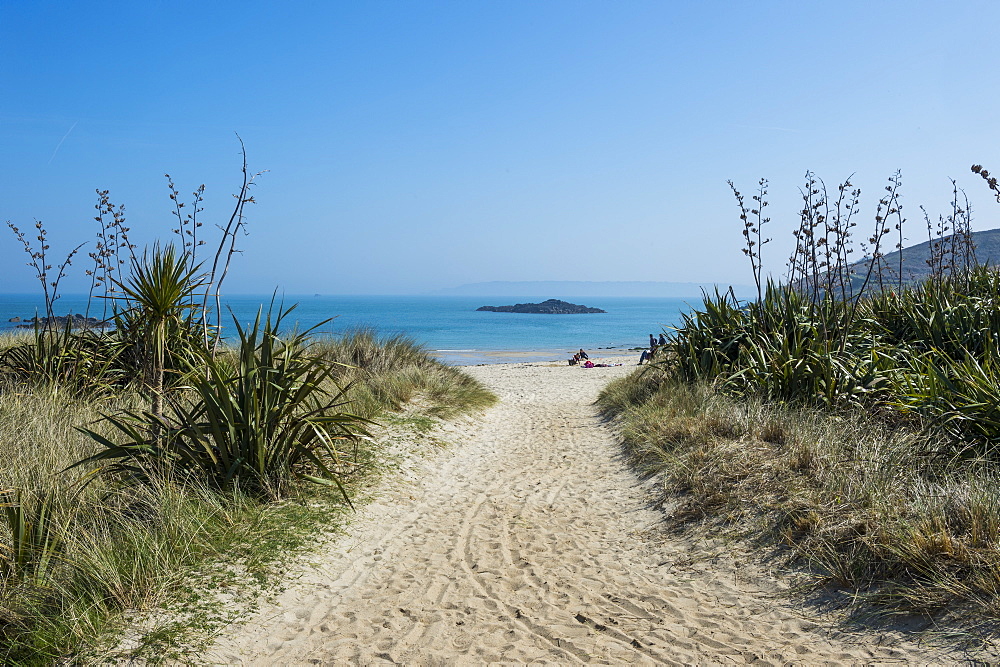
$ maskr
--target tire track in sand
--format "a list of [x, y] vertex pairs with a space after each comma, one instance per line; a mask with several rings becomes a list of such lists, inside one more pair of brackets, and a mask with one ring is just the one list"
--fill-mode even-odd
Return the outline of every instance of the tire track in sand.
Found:
[[660, 515], [649, 507], [647, 493], [620, 461], [611, 434], [597, 421], [592, 404], [601, 386], [630, 368], [589, 369], [541, 364], [511, 364], [469, 368], [502, 398], [480, 419], [451, 426], [451, 449], [413, 463], [414, 473], [387, 480], [376, 501], [361, 509], [346, 536], [331, 538], [301, 563], [287, 589], [246, 622], [226, 629], [204, 660], [227, 663], [362, 663], [476, 664], [492, 662], [615, 663], [666, 664], [677, 663], [894, 662], [942, 659], [893, 635], [849, 635], [825, 628], [776, 598], [777, 588], [762, 579], [751, 583], [738, 554], [719, 553], [721, 547], [657, 533]]

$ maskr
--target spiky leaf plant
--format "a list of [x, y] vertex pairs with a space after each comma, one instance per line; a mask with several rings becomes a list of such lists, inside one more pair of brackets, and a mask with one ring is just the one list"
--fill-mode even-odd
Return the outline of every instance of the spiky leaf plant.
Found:
[[144, 366], [152, 401], [151, 414], [162, 416], [166, 371], [169, 357], [176, 357], [191, 353], [191, 348], [199, 339], [200, 333], [195, 321], [196, 297], [203, 283], [199, 265], [191, 266], [189, 256], [170, 244], [163, 246], [157, 244], [133, 259], [130, 276], [121, 282], [115, 281], [128, 308], [115, 314], [115, 325], [123, 345], [131, 350], [139, 365]]
[[64, 327], [51, 327], [36, 325], [32, 337], [25, 341], [12, 345], [0, 353], [0, 373], [15, 383], [34, 386], [45, 385], [62, 388], [78, 394], [91, 396], [108, 394], [115, 386], [125, 380], [127, 375], [118, 365], [120, 346], [114, 344], [107, 334], [91, 330], [73, 331], [71, 322], [68, 318]]
[[106, 449], [74, 465], [105, 464], [104, 470], [134, 480], [147, 480], [156, 474], [205, 481], [223, 490], [238, 486], [243, 490], [273, 497], [280, 496], [294, 477], [337, 486], [347, 499], [342, 477], [350, 463], [344, 446], [368, 437], [367, 420], [343, 410], [349, 387], [339, 387], [332, 376], [334, 365], [308, 353], [308, 334], [312, 329], [282, 338], [278, 331], [293, 307], [271, 316], [270, 311], [262, 323], [260, 312], [252, 326], [245, 328], [236, 322], [239, 340], [235, 359], [214, 358], [205, 351], [190, 361], [187, 395], [168, 397], [166, 414], [127, 412], [105, 418], [124, 439], [120, 443], [89, 429], [81, 429]]

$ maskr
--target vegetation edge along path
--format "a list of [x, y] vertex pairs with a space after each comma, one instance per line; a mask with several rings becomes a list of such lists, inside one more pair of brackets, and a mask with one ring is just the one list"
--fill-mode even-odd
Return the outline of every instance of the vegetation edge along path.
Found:
[[593, 401], [608, 379], [627, 373], [628, 367], [584, 369], [558, 364], [500, 364], [467, 369], [502, 399], [481, 418], [461, 424], [447, 435], [453, 446], [419, 462], [362, 513], [346, 535], [328, 543], [302, 561], [287, 589], [250, 620], [227, 628], [203, 658], [213, 663], [316, 662], [329, 663], [496, 661], [573, 663], [605, 660], [616, 663], [766, 659], [857, 662], [884, 659], [923, 660], [935, 654], [891, 634], [845, 633], [809, 618], [804, 611], [777, 599], [768, 577], [755, 577], [751, 554], [733, 550], [722, 540], [688, 540], [660, 531], [662, 517], [641, 482], [620, 462], [614, 437], [595, 412]]

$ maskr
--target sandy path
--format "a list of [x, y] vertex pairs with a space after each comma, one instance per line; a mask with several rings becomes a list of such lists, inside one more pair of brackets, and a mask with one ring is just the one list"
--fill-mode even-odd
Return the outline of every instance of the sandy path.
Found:
[[205, 659], [224, 663], [413, 663], [556, 662], [669, 663], [927, 661], [929, 654], [886, 635], [853, 637], [827, 631], [775, 598], [725, 546], [695, 543], [659, 534], [659, 513], [647, 507], [648, 494], [618, 460], [612, 437], [596, 418], [592, 404], [602, 384], [631, 368], [585, 369], [537, 364], [512, 364], [469, 368], [501, 397], [501, 403], [451, 435], [454, 446], [435, 456], [414, 461], [375, 501], [361, 510], [348, 535], [332, 540], [302, 564], [290, 587], [246, 623], [228, 629]]

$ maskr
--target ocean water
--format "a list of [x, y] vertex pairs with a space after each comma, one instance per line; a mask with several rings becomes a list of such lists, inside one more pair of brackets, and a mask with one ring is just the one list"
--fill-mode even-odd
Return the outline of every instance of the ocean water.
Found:
[[[511, 355], [499, 357], [491, 352], [521, 352], [524, 359], [560, 358], [574, 350], [625, 349], [647, 345], [649, 333], [658, 334], [679, 322], [680, 314], [701, 302], [699, 298], [558, 297], [571, 302], [604, 309], [607, 314], [555, 315], [479, 312], [476, 307], [541, 301], [550, 297], [386, 296], [348, 296], [284, 295], [284, 305], [298, 304], [291, 317], [300, 327], [310, 327], [332, 316], [332, 321], [317, 329], [318, 333], [340, 335], [352, 329], [368, 327], [383, 335], [406, 334], [451, 364], [486, 363], [511, 359]], [[44, 303], [36, 294], [0, 294], [0, 327], [14, 327], [8, 320], [13, 317], [27, 318], [44, 309]], [[237, 295], [225, 298], [224, 303], [241, 322], [251, 321], [261, 306], [267, 307], [271, 295]], [[65, 295], [56, 302], [56, 314], [84, 313], [87, 301], [83, 295]], [[101, 316], [99, 302], [91, 306], [90, 316]]]

